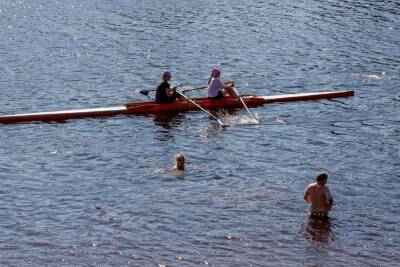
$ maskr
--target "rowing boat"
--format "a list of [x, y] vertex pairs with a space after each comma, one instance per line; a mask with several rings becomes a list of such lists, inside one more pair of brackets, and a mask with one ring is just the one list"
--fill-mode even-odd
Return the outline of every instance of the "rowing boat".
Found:
[[[121, 106], [101, 108], [95, 108], [75, 110], [57, 111], [0, 116], [0, 124], [8, 124], [39, 121], [44, 122], [52, 122], [63, 121], [71, 119], [87, 118], [92, 117], [100, 117], [133, 114], [152, 114], [170, 112], [180, 112], [198, 110], [196, 106], [184, 99], [180, 99], [172, 103], [164, 104], [158, 104], [152, 101], [129, 103]], [[354, 91], [332, 91], [330, 92], [320, 92], [308, 93], [290, 94], [270, 96], [254, 96], [252, 95], [241, 97], [248, 107], [255, 107], [270, 103], [282, 102], [299, 101], [326, 99], [354, 96]], [[205, 109], [209, 110], [213, 110], [221, 108], [229, 109], [242, 108], [243, 106], [240, 100], [230, 97], [226, 97], [220, 100], [210, 100], [206, 98], [193, 98], [192, 100]]]

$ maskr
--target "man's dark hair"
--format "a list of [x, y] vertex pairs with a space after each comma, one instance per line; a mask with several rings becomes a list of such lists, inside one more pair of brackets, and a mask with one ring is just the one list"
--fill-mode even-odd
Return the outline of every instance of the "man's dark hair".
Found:
[[328, 178], [328, 174], [324, 172], [318, 172], [317, 175], [317, 181], [321, 182], [327, 179]]

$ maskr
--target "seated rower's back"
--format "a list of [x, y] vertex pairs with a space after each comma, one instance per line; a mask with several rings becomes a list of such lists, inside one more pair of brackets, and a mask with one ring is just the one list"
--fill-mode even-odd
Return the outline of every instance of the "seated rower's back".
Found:
[[210, 77], [208, 82], [207, 93], [208, 99], [214, 100], [218, 100], [224, 98], [224, 96], [229, 95], [235, 98], [239, 97], [238, 96], [234, 88], [234, 81], [229, 80], [227, 81], [222, 82], [220, 78], [221, 74], [221, 71], [217, 68], [213, 68], [215, 69], [212, 69]]
[[172, 79], [172, 75], [169, 71], [165, 71], [162, 76], [159, 84], [156, 91], [155, 102], [160, 104], [167, 103], [171, 103], [175, 101], [176, 99], [180, 97], [180, 95], [176, 92], [176, 88], [175, 87], [171, 88], [169, 83], [167, 82]]

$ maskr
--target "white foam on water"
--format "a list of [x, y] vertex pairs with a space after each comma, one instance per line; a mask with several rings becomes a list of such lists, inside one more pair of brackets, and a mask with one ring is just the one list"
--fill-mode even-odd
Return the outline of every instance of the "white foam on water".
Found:
[[257, 125], [261, 122], [257, 113], [254, 113], [253, 117], [255, 118], [253, 120], [249, 115], [245, 116], [246, 115], [241, 116], [233, 115], [226, 115], [223, 120], [225, 124], [230, 126], [239, 125]]
[[275, 122], [278, 124], [287, 124], [285, 121], [280, 119], [276, 118]]
[[380, 75], [376, 74], [362, 73], [356, 74], [356, 75], [365, 79], [374, 81], [381, 80], [385, 74], [385, 72], [382, 72]]

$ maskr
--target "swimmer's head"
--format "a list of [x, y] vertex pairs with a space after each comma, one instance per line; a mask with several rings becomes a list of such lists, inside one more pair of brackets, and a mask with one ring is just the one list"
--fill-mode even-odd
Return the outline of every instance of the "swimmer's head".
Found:
[[185, 160], [185, 156], [184, 158], [183, 154], [179, 153], [175, 155], [176, 167], [179, 170], [184, 170]]
[[328, 178], [328, 174], [325, 172], [321, 171], [317, 173], [316, 178], [317, 182], [325, 184]]

